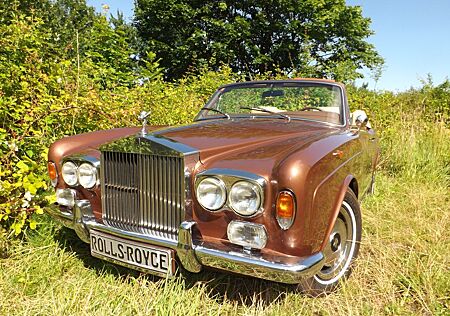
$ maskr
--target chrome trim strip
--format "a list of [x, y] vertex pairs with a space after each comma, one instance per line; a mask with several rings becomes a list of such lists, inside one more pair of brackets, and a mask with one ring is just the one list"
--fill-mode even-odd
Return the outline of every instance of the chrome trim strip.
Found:
[[165, 137], [156, 133], [154, 134], [148, 134], [144, 137], [142, 137], [144, 140], [159, 144], [163, 146], [171, 149], [179, 153], [182, 153], [184, 156], [198, 153], [198, 149], [196, 149], [192, 147]]

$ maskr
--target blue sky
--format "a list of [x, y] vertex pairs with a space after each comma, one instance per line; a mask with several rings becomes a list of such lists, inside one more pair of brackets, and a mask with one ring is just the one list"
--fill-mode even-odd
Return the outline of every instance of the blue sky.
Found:
[[[435, 84], [441, 83], [450, 76], [450, 0], [347, 0], [347, 5], [358, 5], [362, 7], [363, 16], [371, 18], [372, 22], [371, 29], [376, 33], [367, 40], [375, 45], [377, 50], [385, 60], [385, 69], [381, 78], [377, 83], [376, 88], [395, 91], [401, 91], [413, 87], [421, 86], [420, 80], [425, 80], [430, 73]], [[87, 3], [96, 7], [100, 13], [102, 9], [102, 4], [108, 4], [110, 8], [109, 12], [115, 14], [118, 9], [130, 20], [133, 14], [134, 1], [118, 0], [88, 0]], [[371, 89], [376, 87], [368, 72], [366, 78], [356, 83], [368, 82]]]

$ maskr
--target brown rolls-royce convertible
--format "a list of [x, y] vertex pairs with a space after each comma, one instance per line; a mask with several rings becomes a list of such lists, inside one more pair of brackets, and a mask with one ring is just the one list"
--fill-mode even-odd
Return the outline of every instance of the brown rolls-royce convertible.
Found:
[[220, 87], [197, 115], [192, 124], [172, 127], [146, 126], [149, 113], [141, 113], [142, 126], [93, 132], [64, 138], [54, 143], [49, 150], [48, 173], [56, 190], [57, 203], [48, 210], [50, 214], [75, 231], [82, 240], [90, 244], [91, 254], [96, 257], [145, 272], [162, 276], [174, 275], [179, 267], [196, 274], [206, 267], [299, 286], [304, 291], [315, 295], [335, 290], [340, 280], [349, 276], [352, 263], [358, 253], [361, 236], [360, 200], [374, 187], [374, 174], [379, 152], [378, 140], [363, 111], [350, 112], [344, 86], [333, 81], [320, 79], [293, 79], [287, 80], [241, 82]]

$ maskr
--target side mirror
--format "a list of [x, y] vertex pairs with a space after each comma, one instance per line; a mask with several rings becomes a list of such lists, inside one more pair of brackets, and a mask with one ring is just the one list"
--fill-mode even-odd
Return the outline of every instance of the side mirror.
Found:
[[361, 114], [356, 117], [355, 122], [358, 127], [358, 128], [362, 128], [366, 127], [368, 120], [368, 118], [366, 114], [364, 113], [365, 114]]
[[357, 128], [360, 129], [367, 127], [370, 127], [370, 125], [368, 125], [368, 117], [365, 111], [360, 110], [356, 110], [356, 111], [352, 113], [352, 122], [354, 126], [355, 124]]

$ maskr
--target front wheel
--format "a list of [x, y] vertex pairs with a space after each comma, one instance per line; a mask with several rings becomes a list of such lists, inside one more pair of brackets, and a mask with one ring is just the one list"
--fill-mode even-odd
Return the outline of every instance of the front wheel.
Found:
[[358, 255], [361, 238], [361, 215], [359, 203], [355, 195], [351, 189], [347, 189], [346, 193], [337, 218], [329, 237], [328, 241], [323, 251], [325, 259], [325, 263], [321, 270], [311, 277], [299, 284], [300, 291], [310, 295], [316, 296], [334, 291], [337, 287], [340, 280], [348, 277], [351, 272], [351, 264]]

